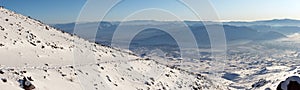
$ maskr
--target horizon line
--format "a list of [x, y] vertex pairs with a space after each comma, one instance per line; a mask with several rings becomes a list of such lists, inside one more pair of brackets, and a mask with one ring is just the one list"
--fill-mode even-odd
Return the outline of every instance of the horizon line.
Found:
[[[215, 22], [220, 23], [235, 22], [251, 22], [264, 21], [279, 20], [295, 20], [300, 21], [300, 19], [284, 18], [274, 18], [272, 19], [265, 19], [249, 20], [201, 20], [203, 21], [199, 20], [185, 20], [181, 21], [173, 20], [145, 20], [147, 19], [143, 20], [129, 20], [125, 21], [119, 20], [105, 20], [99, 22], [125, 22], [141, 21], [146, 21], [161, 22], [184, 22], [188, 21], [195, 22]], [[63, 24], [78, 23], [93, 23], [98, 22], [100, 21], [89, 21], [79, 22], [73, 21], [75, 22], [71, 22], [55, 23], [48, 23], [52, 25], [55, 24]]]

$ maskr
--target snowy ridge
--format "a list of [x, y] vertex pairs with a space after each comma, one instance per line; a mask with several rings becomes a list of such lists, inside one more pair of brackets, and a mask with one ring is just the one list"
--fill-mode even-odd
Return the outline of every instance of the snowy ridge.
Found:
[[[176, 68], [171, 68], [149, 59], [144, 59], [136, 56], [128, 51], [121, 50], [103, 46], [93, 43], [72, 35], [63, 32], [30, 18], [5, 9], [1, 6], [0, 11], [0, 79], [1, 77], [0, 86], [1, 90], [19, 90], [23, 89], [19, 85], [18, 80], [24, 77], [31, 78], [31, 82], [37, 90], [79, 90], [83, 89], [90, 90], [150, 90], [158, 89], [169, 90], [173, 90], [178, 89], [182, 90], [199, 89], [207, 89], [211, 90], [224, 89], [222, 86], [215, 85], [208, 79], [204, 76]], [[74, 58], [81, 59], [82, 56], [83, 62], [76, 62], [74, 66]], [[84, 61], [87, 57], [89, 61]]]

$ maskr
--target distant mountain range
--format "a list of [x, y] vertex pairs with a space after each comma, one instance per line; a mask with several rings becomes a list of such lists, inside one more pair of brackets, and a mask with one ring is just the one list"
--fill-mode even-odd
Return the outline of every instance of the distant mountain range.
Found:
[[262, 26], [260, 25], [269, 26], [295, 26], [299, 27], [300, 25], [300, 20], [288, 19], [275, 19], [271, 20], [263, 20], [259, 21], [247, 22], [224, 22], [225, 25], [229, 25], [240, 26], [258, 26], [256, 25]]
[[[273, 19], [275, 20], [270, 20], [250, 22], [224, 22], [223, 25], [227, 41], [229, 42], [243, 40], [251, 41], [264, 40], [270, 40], [275, 39], [282, 38], [286, 37], [286, 34], [300, 32], [300, 28], [296, 25], [300, 25], [300, 21], [296, 20], [286, 19], [278, 20], [280, 19]], [[171, 45], [176, 46], [177, 44], [173, 38], [168, 34], [158, 29], [150, 28], [138, 34], [132, 42], [132, 45], [152, 46], [155, 45]], [[202, 21], [184, 21], [193, 33], [198, 43], [199, 47], [205, 47], [210, 46], [209, 36], [204, 25]], [[96, 41], [102, 43], [109, 45], [113, 34], [115, 30], [121, 22], [101, 22], [100, 26], [98, 27], [98, 31]], [[175, 26], [181, 23], [174, 21], [152, 21], [142, 20], [140, 21], [133, 21], [123, 22], [123, 25], [129, 27], [144, 26], [151, 25], [155, 25], [165, 27]], [[53, 26], [62, 30], [66, 32], [72, 33], [75, 23], [69, 23], [67, 24], [57, 24]], [[86, 27], [82, 29], [88, 31], [90, 27], [94, 27], [98, 25], [97, 23], [86, 23]], [[204, 22], [208, 25], [213, 26], [218, 26], [217, 22]], [[88, 39], [91, 37], [87, 36], [81, 36]], [[183, 27], [179, 27], [175, 29], [184, 29]]]

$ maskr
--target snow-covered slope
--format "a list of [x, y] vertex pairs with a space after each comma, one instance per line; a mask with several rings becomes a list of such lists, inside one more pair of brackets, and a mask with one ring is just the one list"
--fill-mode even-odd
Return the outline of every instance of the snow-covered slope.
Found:
[[150, 59], [144, 59], [136, 56], [128, 51], [121, 50], [103, 46], [93, 43], [87, 41], [78, 37], [62, 32], [40, 22], [25, 16], [20, 15], [1, 7], [0, 10], [0, 79], [1, 77], [0, 86], [1, 90], [18, 90], [22, 89], [18, 81], [24, 77], [31, 78], [31, 83], [35, 86], [37, 90], [79, 90], [83, 89], [90, 90], [96, 89], [101, 90], [132, 90], [136, 89], [143, 90], [169, 89], [173, 90], [178, 89], [184, 90], [197, 89], [212, 89], [210, 90], [222, 89], [223, 87], [216, 85], [204, 76], [176, 68], [170, 68], [155, 61]]

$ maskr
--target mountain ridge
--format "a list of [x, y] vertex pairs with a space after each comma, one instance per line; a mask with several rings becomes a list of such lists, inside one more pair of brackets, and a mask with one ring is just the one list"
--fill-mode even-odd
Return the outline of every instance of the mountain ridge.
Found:
[[[1, 28], [0, 33], [0, 38], [1, 42], [0, 49], [0, 57], [5, 57], [5, 59], [0, 60], [1, 63], [0, 68], [1, 73], [0, 76], [4, 81], [0, 83], [1, 88], [13, 90], [18, 90], [23, 87], [18, 86], [23, 84], [18, 82], [18, 80], [26, 80], [23, 78], [32, 78], [30, 82], [34, 85], [36, 89], [49, 90], [62, 90], [69, 89], [76, 90], [84, 88], [89, 90], [96, 89], [106, 90], [109, 89], [182, 89], [200, 88], [212, 89], [220, 89], [204, 76], [195, 75], [184, 71], [158, 64], [153, 60], [146, 60], [121, 50], [115, 49], [92, 43], [87, 40], [78, 37], [58, 30], [28, 17], [16, 13], [1, 7], [0, 10], [0, 24]], [[152, 72], [153, 68], [157, 72]], [[159, 74], [166, 74], [164, 75], [157, 75]], [[181, 83], [175, 83], [177, 82], [183, 82]]]

